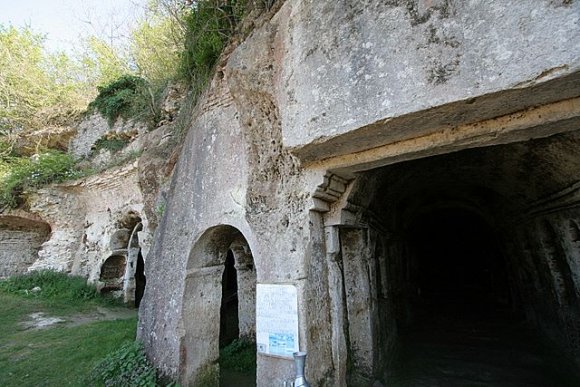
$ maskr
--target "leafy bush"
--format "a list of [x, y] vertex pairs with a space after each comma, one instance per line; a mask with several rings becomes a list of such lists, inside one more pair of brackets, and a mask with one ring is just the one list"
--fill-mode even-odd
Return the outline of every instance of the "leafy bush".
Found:
[[69, 155], [65, 153], [54, 151], [50, 151], [31, 158], [12, 158], [8, 163], [8, 171], [1, 180], [2, 185], [0, 189], [0, 207], [16, 207], [22, 203], [22, 194], [26, 189], [37, 188], [50, 183], [54, 183], [78, 177], [74, 159]]
[[147, 82], [142, 78], [132, 75], [124, 75], [104, 87], [98, 87], [99, 94], [89, 105], [89, 109], [95, 109], [109, 120], [109, 126], [114, 123], [118, 117], [128, 118], [133, 116], [148, 104], [142, 100], [147, 98], [148, 93], [147, 88]]
[[242, 0], [201, 0], [196, 1], [184, 18], [186, 28], [185, 35], [185, 48], [181, 60], [181, 74], [190, 81], [208, 78], [211, 71], [223, 49], [242, 17], [247, 3]]
[[104, 384], [106, 386], [117, 386], [121, 387], [130, 386], [157, 386], [157, 377], [155, 369], [147, 359], [144, 352], [142, 344], [136, 341], [124, 344], [120, 349], [110, 354], [100, 363], [95, 367], [89, 376], [89, 384], [94, 385]]
[[120, 133], [114, 132], [109, 132], [100, 138], [96, 141], [92, 148], [92, 152], [95, 153], [102, 149], [105, 149], [111, 151], [111, 153], [116, 153], [122, 149], [128, 144], [129, 144], [135, 133], [128, 133], [124, 132]]
[[221, 368], [225, 369], [234, 370], [240, 372], [248, 372], [256, 369], [256, 343], [247, 339], [241, 338], [234, 341], [220, 350], [220, 354], [219, 363]]
[[[5, 292], [24, 295], [30, 297], [36, 297], [51, 300], [72, 301], [85, 301], [98, 299], [101, 297], [94, 286], [88, 285], [85, 278], [78, 276], [70, 276], [65, 273], [46, 270], [47, 271], [37, 271], [21, 275], [11, 277], [0, 282], [0, 290]], [[40, 290], [34, 292], [30, 290], [40, 287]]]

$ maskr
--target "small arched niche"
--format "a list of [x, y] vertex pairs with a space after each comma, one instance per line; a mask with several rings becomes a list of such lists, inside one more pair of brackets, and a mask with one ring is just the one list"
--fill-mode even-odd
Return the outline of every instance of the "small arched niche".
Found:
[[126, 264], [126, 257], [122, 255], [113, 255], [106, 259], [102, 266], [99, 279], [105, 285], [101, 288], [101, 292], [105, 293], [109, 292], [122, 290]]
[[125, 303], [139, 307], [145, 289], [146, 279], [144, 269], [144, 261], [140, 245], [138, 233], [143, 229], [142, 219], [136, 211], [129, 211], [117, 221], [116, 225], [118, 228], [111, 237], [109, 246], [113, 254], [126, 256], [124, 263], [124, 271], [121, 277], [121, 288], [118, 290], [123, 290], [123, 293], [118, 295], [122, 296]]
[[37, 216], [25, 213], [22, 211], [21, 216], [0, 214], [0, 278], [26, 273], [29, 267], [35, 263], [39, 257], [38, 253], [44, 243], [50, 239], [51, 231], [50, 225]]
[[255, 337], [255, 308], [256, 274], [250, 247], [241, 232], [232, 226], [220, 225], [207, 230], [198, 240], [192, 249], [188, 260], [183, 305], [185, 335], [181, 344], [181, 377], [184, 384], [198, 385], [203, 377], [204, 382], [213, 381], [217, 386], [220, 375], [218, 362], [220, 347], [228, 344], [237, 338], [245, 338], [253, 341]]

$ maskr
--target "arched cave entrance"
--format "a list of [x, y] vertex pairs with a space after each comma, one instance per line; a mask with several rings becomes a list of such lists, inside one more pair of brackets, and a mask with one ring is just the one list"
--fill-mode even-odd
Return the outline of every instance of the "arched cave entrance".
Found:
[[[222, 225], [207, 230], [194, 245], [188, 260], [183, 305], [185, 335], [181, 343], [181, 377], [184, 384], [195, 385], [229, 385], [224, 380], [224, 370], [220, 370], [219, 360], [220, 349], [236, 339], [246, 339], [251, 342], [255, 342], [255, 309], [256, 275], [253, 258], [249, 245], [241, 232], [232, 226]], [[235, 375], [237, 383], [241, 385], [255, 385], [255, 367], [248, 375]], [[245, 378], [242, 383], [239, 378]]]
[[103, 279], [103, 272], [112, 270], [107, 263], [110, 258], [105, 261], [101, 268], [101, 292], [117, 291], [116, 296], [123, 297], [124, 303], [139, 307], [145, 289], [146, 281], [144, 266], [144, 261], [139, 240], [139, 233], [143, 228], [142, 220], [138, 213], [134, 211], [128, 211], [124, 216], [119, 219], [116, 225], [116, 230], [110, 238], [109, 247], [115, 257], [119, 257], [123, 260], [115, 259], [119, 262], [116, 267], [117, 272], [113, 287], [109, 284], [112, 280], [107, 280]]
[[348, 359], [343, 362], [349, 385], [371, 385], [377, 380], [386, 385], [572, 385], [580, 373], [580, 254], [577, 227], [580, 211], [580, 132], [573, 132], [543, 139], [476, 149], [395, 164], [358, 174], [341, 216], [345, 223], [334, 226], [340, 241], [339, 255], [330, 260], [331, 275], [343, 286], [334, 294], [335, 308], [342, 309], [334, 323], [342, 330]]

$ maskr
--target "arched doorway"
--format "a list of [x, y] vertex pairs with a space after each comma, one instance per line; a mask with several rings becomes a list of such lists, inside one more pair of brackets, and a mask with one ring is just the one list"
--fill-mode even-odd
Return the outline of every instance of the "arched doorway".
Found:
[[[256, 275], [250, 247], [241, 232], [232, 226], [223, 225], [214, 227], [206, 231], [193, 246], [188, 261], [183, 306], [185, 335], [181, 342], [181, 377], [184, 384], [195, 385], [220, 385], [220, 349], [239, 339], [255, 341], [255, 303]], [[255, 360], [253, 374], [251, 383], [255, 383]], [[255, 345], [251, 348], [255, 356]]]
[[139, 232], [143, 230], [143, 225], [141, 217], [134, 211], [128, 211], [124, 216], [119, 219], [116, 225], [117, 229], [110, 238], [109, 247], [115, 255], [124, 257], [124, 264], [121, 287], [122, 293], [117, 295], [123, 298], [124, 302], [129, 305], [139, 306], [144, 293], [146, 283], [144, 263], [144, 259], [141, 252], [141, 248], [139, 238]]

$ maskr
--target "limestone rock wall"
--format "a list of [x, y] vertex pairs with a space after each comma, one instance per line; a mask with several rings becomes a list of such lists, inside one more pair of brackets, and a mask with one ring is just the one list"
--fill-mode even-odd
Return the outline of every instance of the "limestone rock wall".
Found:
[[[577, 83], [563, 82], [558, 93], [538, 90], [533, 97], [519, 99], [519, 90], [579, 71], [580, 61], [579, 3], [562, 1], [507, 2], [497, 1], [488, 2], [443, 0], [349, 1], [287, 1], [275, 18], [279, 33], [277, 37], [276, 100], [280, 112], [285, 146], [292, 148], [305, 159], [318, 159], [406, 138], [417, 133], [433, 131], [451, 123], [472, 122], [520, 110], [530, 103], [540, 104], [576, 95]], [[243, 50], [248, 55], [261, 55], [255, 50], [262, 42], [258, 33], [245, 43]], [[499, 98], [492, 100], [480, 97], [512, 90]], [[339, 136], [357, 131], [355, 143]], [[444, 106], [461, 101], [460, 106]], [[413, 117], [413, 112], [425, 111], [421, 114]]]
[[26, 273], [28, 269], [38, 258], [38, 252], [43, 244], [50, 236], [51, 229], [49, 225], [37, 217], [24, 213], [0, 214], [0, 278], [20, 274]]
[[[387, 165], [391, 150], [382, 152], [381, 146], [437, 133], [422, 155], [403, 145], [396, 151], [408, 159], [450, 151], [442, 145], [455, 144], [459, 150], [470, 147], [460, 138], [467, 125], [491, 127], [478, 145], [534, 138], [527, 129], [540, 127], [542, 137], [578, 128], [578, 109], [580, 54], [578, 23], [580, 6], [579, 2], [537, 1], [524, 4], [516, 1], [328, 1], [286, 0], [272, 17], [255, 24], [260, 26], [240, 45], [224, 54], [209, 89], [198, 104], [169, 189], [167, 205], [147, 260], [148, 284], [140, 313], [139, 334], [152, 361], [167, 375], [179, 378], [184, 385], [194, 385], [204, 376], [216, 377], [215, 336], [220, 331], [199, 316], [216, 318], [223, 258], [234, 229], [243, 235], [254, 258], [258, 283], [289, 283], [298, 287], [300, 348], [309, 352], [307, 372], [313, 385], [345, 385], [349, 357], [340, 321], [338, 285], [342, 281], [333, 241], [332, 226], [352, 225], [341, 217], [357, 217], [356, 211], [334, 212], [333, 205], [340, 202], [359, 176], [346, 169], [364, 170], [366, 160], [360, 153], [377, 149], [375, 156]], [[281, 385], [294, 374], [292, 361], [258, 355], [257, 368], [259, 386]], [[528, 116], [525, 110], [565, 99], [565, 115], [546, 123], [539, 113]], [[374, 337], [389, 348], [395, 346], [395, 334], [376, 333]], [[371, 319], [381, 308], [390, 310], [398, 305], [379, 305], [381, 300], [363, 313]], [[371, 265], [347, 268], [362, 278], [371, 269]], [[512, 121], [519, 134], [504, 138]], [[503, 121], [493, 118], [517, 111]], [[358, 344], [365, 341], [364, 335], [358, 335]], [[383, 324], [394, 327], [392, 318]], [[332, 169], [340, 164], [344, 170]]]
[[[75, 135], [70, 141], [69, 150], [75, 156], [88, 159], [83, 161], [85, 167], [105, 168], [101, 173], [75, 181], [48, 186], [31, 195], [29, 199], [30, 211], [50, 225], [52, 229], [51, 238], [44, 242], [37, 253], [37, 259], [30, 259], [29, 270], [50, 269], [69, 272], [87, 277], [91, 282], [98, 282], [101, 268], [106, 259], [115, 254], [128, 255], [127, 244], [134, 227], [140, 222], [139, 230], [135, 232], [142, 255], [146, 256], [151, 242], [152, 234], [163, 211], [164, 201], [162, 197], [175, 163], [171, 156], [175, 144], [171, 142], [173, 130], [171, 122], [182, 96], [175, 96], [175, 89], [171, 98], [167, 97], [164, 103], [175, 102], [164, 110], [170, 109], [164, 125], [149, 132], [144, 124], [120, 120], [110, 127], [107, 121], [98, 114], [89, 115], [80, 122]], [[106, 133], [111, 132], [134, 132], [134, 138], [126, 147], [114, 155], [107, 151], [99, 153], [96, 157], [88, 158], [96, 141]], [[125, 230], [129, 234], [121, 250], [112, 242], [118, 230]]]
[[[247, 147], [244, 142], [231, 97], [223, 81], [215, 81], [211, 95], [204, 96], [193, 124], [183, 145], [183, 150], [173, 176], [169, 193], [172, 198], [166, 205], [164, 215], [157, 229], [156, 238], [147, 257], [147, 268], [148, 282], [140, 312], [143, 323], [139, 329], [139, 337], [149, 345], [149, 355], [165, 374], [177, 376], [187, 363], [185, 349], [181, 344], [186, 335], [185, 321], [195, 321], [197, 316], [183, 313], [185, 303], [195, 300], [193, 295], [183, 294], [190, 252], [193, 246], [206, 230], [214, 226], [225, 225], [233, 226], [241, 232], [247, 241], [254, 255], [260, 252], [254, 236], [245, 219], [246, 209], [245, 199], [247, 187]], [[208, 338], [220, 326], [213, 321], [212, 330], [207, 332]], [[207, 352], [207, 348], [197, 348], [195, 352], [201, 355]], [[205, 295], [210, 300], [222, 293]], [[188, 353], [189, 361], [196, 353]], [[258, 276], [261, 270], [256, 262]]]
[[71, 139], [69, 143], [69, 151], [76, 157], [88, 157], [91, 153], [93, 145], [104, 135], [109, 132], [121, 133], [124, 132], [132, 132], [143, 135], [147, 132], [147, 126], [135, 121], [118, 119], [111, 127], [106, 118], [98, 113], [92, 113], [83, 118], [78, 125], [76, 133]]
[[49, 223], [52, 228], [52, 236], [42, 247], [38, 254], [39, 258], [29, 270], [54, 269], [88, 277], [93, 282], [98, 280], [102, 263], [112, 254], [111, 239], [115, 232], [123, 228], [123, 220], [128, 216], [139, 216], [143, 225], [143, 231], [139, 233], [139, 241], [145, 256], [151, 243], [147, 220], [143, 210], [143, 200], [138, 181], [137, 162], [128, 165], [109, 170], [99, 175], [75, 182], [51, 186], [41, 190], [31, 198], [31, 211]]

